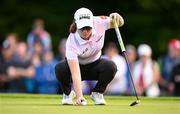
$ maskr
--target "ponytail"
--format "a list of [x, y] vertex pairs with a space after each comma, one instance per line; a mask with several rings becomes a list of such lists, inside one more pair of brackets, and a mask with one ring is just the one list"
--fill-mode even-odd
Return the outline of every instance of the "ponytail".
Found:
[[70, 25], [69, 32], [71, 33], [75, 33], [77, 29], [76, 23], [73, 21], [74, 22]]

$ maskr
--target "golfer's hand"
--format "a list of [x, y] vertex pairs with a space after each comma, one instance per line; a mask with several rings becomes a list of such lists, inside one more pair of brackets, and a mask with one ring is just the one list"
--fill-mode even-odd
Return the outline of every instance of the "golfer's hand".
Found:
[[78, 97], [75, 103], [75, 105], [87, 105], [87, 102], [85, 98], [83, 97]]
[[111, 18], [112, 22], [112, 23], [116, 22], [119, 28], [120, 27], [124, 25], [124, 19], [121, 17], [123, 16], [121, 16], [117, 13], [112, 13], [108, 16]]

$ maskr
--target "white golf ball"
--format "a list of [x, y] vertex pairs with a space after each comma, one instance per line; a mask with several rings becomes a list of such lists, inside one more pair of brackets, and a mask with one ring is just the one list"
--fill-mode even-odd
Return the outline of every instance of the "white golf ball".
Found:
[[82, 106], [87, 105], [87, 101], [86, 100], [82, 100], [84, 101], [81, 101], [81, 105], [84, 105]]

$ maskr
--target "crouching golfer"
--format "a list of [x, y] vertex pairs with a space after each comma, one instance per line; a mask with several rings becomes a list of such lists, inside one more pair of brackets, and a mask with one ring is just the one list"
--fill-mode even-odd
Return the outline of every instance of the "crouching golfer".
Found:
[[[70, 105], [74, 104], [73, 101], [76, 95], [76, 100], [75, 104], [78, 105], [85, 105], [88, 103], [87, 102], [83, 96], [82, 90], [82, 86], [81, 81], [86, 80], [97, 80], [97, 83], [90, 96], [93, 101], [98, 105], [103, 105], [107, 104], [103, 97], [103, 93], [108, 85], [114, 77], [116, 72], [117, 71], [116, 66], [112, 61], [106, 60], [101, 58], [101, 50], [103, 47], [104, 43], [105, 31], [111, 28], [113, 28], [113, 22], [116, 21], [119, 27], [123, 25], [124, 21], [122, 17], [117, 13], [111, 13], [109, 17], [107, 16], [93, 16], [92, 12], [89, 9], [85, 8], [80, 8], [75, 12], [74, 17], [74, 21], [71, 25], [70, 28], [70, 32], [66, 45], [66, 59], [62, 61], [55, 66], [55, 71], [57, 79], [59, 80], [62, 88], [63, 94], [62, 104], [65, 105]], [[74, 87], [75, 92], [71, 90], [71, 83], [73, 84], [73, 89]]]

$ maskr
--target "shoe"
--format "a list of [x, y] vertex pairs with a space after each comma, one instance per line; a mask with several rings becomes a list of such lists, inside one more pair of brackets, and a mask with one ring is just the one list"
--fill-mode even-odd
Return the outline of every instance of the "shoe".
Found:
[[61, 101], [62, 105], [73, 105], [74, 104], [73, 100], [76, 96], [75, 92], [73, 91], [71, 91], [71, 93], [69, 95], [63, 94], [62, 103]]
[[90, 96], [90, 98], [94, 101], [96, 105], [105, 105], [106, 103], [106, 101], [104, 99], [103, 94], [96, 92], [92, 92]]

